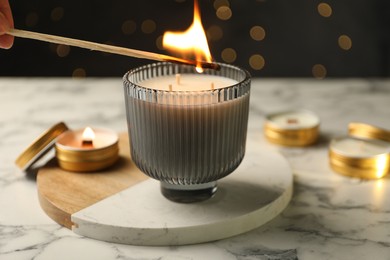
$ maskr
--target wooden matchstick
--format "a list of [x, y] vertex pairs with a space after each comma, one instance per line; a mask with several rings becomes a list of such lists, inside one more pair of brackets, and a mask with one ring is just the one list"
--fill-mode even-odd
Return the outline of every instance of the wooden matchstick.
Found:
[[[166, 55], [132, 49], [110, 45], [97, 43], [81, 40], [53, 35], [34, 32], [16, 29], [9, 29], [8, 34], [16, 37], [25, 38], [47, 42], [72, 46], [98, 51], [110, 53], [138, 58], [145, 59], [160, 61], [165, 61], [184, 64], [196, 66], [196, 61], [188, 60]], [[206, 68], [218, 70], [221, 68], [217, 63], [201, 62], [202, 68]]]

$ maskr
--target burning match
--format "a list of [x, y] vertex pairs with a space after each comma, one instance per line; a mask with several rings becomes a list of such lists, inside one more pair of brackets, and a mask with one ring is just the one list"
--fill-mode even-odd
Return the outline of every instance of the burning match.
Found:
[[104, 44], [64, 37], [40, 33], [16, 29], [9, 29], [8, 34], [17, 37], [30, 39], [59, 44], [61, 44], [78, 47], [91, 50], [104, 52], [137, 58], [153, 60], [160, 61], [166, 61], [176, 63], [185, 64], [193, 66], [199, 66], [199, 65], [203, 68], [210, 69], [219, 70], [220, 66], [218, 64], [211, 62], [189, 60], [161, 54], [127, 48]]

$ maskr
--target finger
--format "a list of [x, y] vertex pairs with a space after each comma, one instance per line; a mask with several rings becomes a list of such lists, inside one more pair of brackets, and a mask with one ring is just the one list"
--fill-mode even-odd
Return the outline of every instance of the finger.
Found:
[[1, 11], [0, 9], [0, 35], [2, 35], [6, 32], [7, 32], [10, 26], [9, 25], [8, 19], [5, 16]]
[[0, 0], [0, 13], [2, 13], [5, 17], [8, 23], [9, 28], [13, 28], [14, 27], [14, 23], [12, 13], [12, 11], [9, 4], [8, 0]]
[[0, 48], [7, 49], [11, 48], [12, 46], [14, 41], [14, 37], [9, 35], [3, 35], [1, 36], [0, 37]]

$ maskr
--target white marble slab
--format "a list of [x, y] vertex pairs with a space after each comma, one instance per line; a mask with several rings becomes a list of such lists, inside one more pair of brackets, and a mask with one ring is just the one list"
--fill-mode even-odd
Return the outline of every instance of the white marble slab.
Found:
[[0, 259], [22, 260], [27, 259], [43, 260], [82, 259], [186, 259], [190, 260], [219, 259], [320, 259], [390, 259], [390, 178], [373, 181], [367, 181], [339, 176], [329, 168], [327, 150], [330, 138], [347, 133], [346, 125], [352, 121], [360, 121], [378, 125], [390, 129], [390, 110], [387, 105], [390, 99], [390, 80], [339, 79], [321, 80], [299, 79], [254, 79], [252, 83], [249, 128], [261, 132], [265, 113], [294, 108], [309, 109], [321, 117], [320, 143], [308, 148], [283, 148], [270, 144], [263, 138], [258, 138], [262, 146], [274, 151], [279, 151], [287, 158], [294, 172], [294, 191], [292, 200], [286, 209], [274, 219], [261, 227], [241, 235], [213, 242], [187, 246], [171, 246], [149, 247], [110, 243], [82, 237], [52, 221], [42, 210], [38, 202], [34, 178], [28, 178], [14, 166], [14, 159], [36, 136], [59, 120], [64, 120], [71, 128], [80, 128], [88, 125], [112, 128], [119, 132], [126, 131], [126, 123], [121, 79], [100, 79], [89, 78], [84, 80], [25, 78], [0, 78]]
[[160, 192], [160, 186], [158, 181], [150, 179], [88, 207], [72, 215], [72, 221], [76, 224], [73, 230], [77, 234], [105, 241], [137, 245], [181, 245], [207, 242], [229, 237], [243, 233], [263, 225], [278, 215], [288, 204], [292, 196], [293, 182], [291, 169], [287, 162], [279, 153], [265, 149], [259, 143], [262, 133], [257, 131], [248, 134], [246, 154], [242, 163], [232, 174], [218, 181], [218, 191], [214, 197], [204, 202], [188, 204], [176, 203], [167, 200]]

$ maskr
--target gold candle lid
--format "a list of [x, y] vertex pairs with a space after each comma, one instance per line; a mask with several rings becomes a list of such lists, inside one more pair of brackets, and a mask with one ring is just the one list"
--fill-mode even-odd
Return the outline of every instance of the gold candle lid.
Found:
[[281, 112], [270, 114], [266, 116], [266, 120], [264, 128], [264, 133], [268, 141], [277, 144], [285, 146], [307, 146], [315, 143], [318, 137], [320, 121], [318, 117], [313, 112], [306, 110], [296, 109], [298, 110], [293, 110]]
[[379, 179], [389, 173], [390, 167], [390, 144], [380, 140], [361, 139], [347, 136], [333, 139], [329, 148], [329, 159], [331, 168], [336, 172], [343, 175], [367, 179]]
[[69, 129], [62, 121], [44, 132], [37, 138], [19, 155], [15, 161], [15, 164], [22, 170], [26, 171], [40, 159], [44, 155], [53, 147], [57, 137]]
[[379, 127], [368, 124], [355, 122], [353, 122], [348, 125], [349, 130], [349, 135], [352, 136], [360, 138], [369, 139], [375, 139], [382, 140], [388, 142], [390, 142], [390, 131], [387, 130]]

